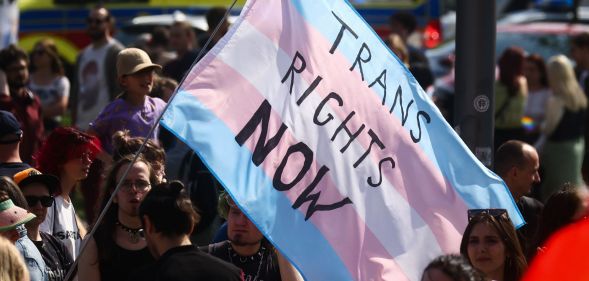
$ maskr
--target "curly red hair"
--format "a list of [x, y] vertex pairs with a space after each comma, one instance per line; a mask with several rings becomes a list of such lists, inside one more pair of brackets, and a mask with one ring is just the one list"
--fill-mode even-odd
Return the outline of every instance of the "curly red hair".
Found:
[[101, 144], [97, 137], [90, 135], [72, 127], [61, 127], [55, 129], [47, 138], [42, 146], [34, 157], [36, 164], [38, 170], [45, 174], [51, 174], [60, 177], [64, 164], [70, 160], [81, 157], [83, 153], [90, 152], [90, 157], [93, 161], [96, 156], [101, 150]]

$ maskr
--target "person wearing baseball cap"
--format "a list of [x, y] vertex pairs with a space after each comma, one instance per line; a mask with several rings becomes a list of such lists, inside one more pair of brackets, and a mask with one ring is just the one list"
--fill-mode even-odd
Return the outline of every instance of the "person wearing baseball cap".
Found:
[[[129, 137], [143, 137], [153, 140], [158, 143], [159, 128], [158, 119], [165, 109], [165, 102], [158, 98], [154, 98], [149, 96], [154, 84], [156, 70], [160, 70], [161, 66], [153, 63], [145, 51], [135, 48], [128, 48], [121, 51], [117, 56], [116, 64], [118, 81], [123, 91], [115, 100], [106, 106], [94, 121], [90, 123], [89, 133], [98, 137], [102, 144], [103, 152], [97, 156], [99, 160], [92, 165], [88, 179], [99, 178], [103, 173], [101, 166], [104, 163], [109, 164], [112, 160], [113, 146], [112, 137], [117, 131], [129, 130]], [[85, 181], [83, 190], [85, 199], [98, 197], [99, 185], [94, 182]], [[148, 135], [152, 127], [156, 128]]]
[[65, 245], [58, 239], [52, 235], [40, 231], [40, 226], [47, 216], [47, 209], [54, 206], [54, 195], [58, 193], [60, 188], [60, 182], [58, 178], [52, 175], [44, 174], [33, 168], [29, 168], [14, 175], [14, 180], [21, 190], [28, 204], [28, 211], [34, 214], [37, 217], [26, 224], [27, 234], [41, 254], [45, 264], [44, 270], [47, 276], [59, 276], [63, 278], [73, 263], [73, 260]]
[[[156, 122], [165, 107], [165, 102], [158, 98], [153, 98], [148, 95], [153, 88], [155, 77], [155, 70], [161, 70], [161, 66], [153, 63], [146, 52], [140, 49], [134, 48], [128, 48], [123, 50], [118, 54], [116, 63], [118, 79], [120, 85], [123, 91], [118, 98], [109, 104], [90, 125], [90, 132], [96, 134], [100, 139], [106, 152], [112, 155], [112, 137], [115, 132], [128, 129], [132, 137], [145, 137], [145, 134], [150, 130], [152, 126], [157, 126]], [[148, 138], [156, 140], [158, 133], [157, 128]]]
[[20, 124], [16, 118], [11, 112], [0, 110], [0, 176], [5, 176], [12, 177], [15, 173], [25, 169], [30, 168], [30, 166], [22, 161], [19, 153], [20, 143], [23, 137], [23, 133]]

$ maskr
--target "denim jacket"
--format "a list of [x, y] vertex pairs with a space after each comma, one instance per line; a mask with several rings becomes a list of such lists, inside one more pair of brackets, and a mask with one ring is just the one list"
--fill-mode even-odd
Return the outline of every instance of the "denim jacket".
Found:
[[24, 258], [26, 265], [28, 269], [31, 281], [47, 281], [47, 277], [45, 271], [45, 264], [43, 259], [39, 251], [33, 243], [28, 237], [25, 232], [23, 237], [21, 232], [21, 238], [16, 241], [15, 245], [16, 247]]

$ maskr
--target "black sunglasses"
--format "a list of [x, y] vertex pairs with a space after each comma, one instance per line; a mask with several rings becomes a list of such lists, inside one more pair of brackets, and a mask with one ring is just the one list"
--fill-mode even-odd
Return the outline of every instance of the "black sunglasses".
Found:
[[25, 196], [25, 198], [29, 207], [36, 206], [38, 202], [41, 202], [41, 205], [44, 207], [51, 207], [54, 201], [54, 197], [50, 196]]
[[506, 209], [469, 209], [468, 212], [468, 221], [470, 221], [475, 217], [483, 215], [488, 215], [498, 219], [499, 218], [508, 218], [508, 214]]

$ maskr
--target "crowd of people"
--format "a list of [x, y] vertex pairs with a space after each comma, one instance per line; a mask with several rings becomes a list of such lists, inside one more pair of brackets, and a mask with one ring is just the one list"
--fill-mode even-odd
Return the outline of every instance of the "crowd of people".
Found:
[[[0, 280], [65, 280], [69, 272], [73, 280], [208, 280], [302, 280], [301, 274], [262, 234], [226, 193], [194, 153], [157, 123], [174, 90], [208, 42], [207, 51], [229, 28], [224, 8], [214, 8], [206, 15], [211, 32], [197, 36], [188, 22], [177, 21], [169, 29], [157, 28], [145, 45], [126, 48], [112, 37], [114, 18], [104, 6], [95, 6], [88, 14], [87, 31], [92, 43], [79, 54], [73, 77], [66, 77], [56, 44], [47, 38], [37, 42], [29, 55], [14, 44], [0, 51], [0, 261]], [[565, 55], [556, 55], [547, 61], [518, 47], [508, 48], [498, 60], [499, 75], [496, 84], [496, 153], [494, 171], [504, 180], [527, 224], [516, 230], [504, 209], [469, 210], [468, 221], [458, 253], [437, 257], [424, 269], [422, 280], [519, 280], [537, 254], [547, 250], [546, 241], [558, 230], [586, 217], [589, 198], [584, 182], [589, 178], [589, 161], [585, 149], [589, 130], [586, 115], [589, 74], [589, 33], [573, 37], [571, 54], [577, 69]], [[417, 28], [414, 17], [399, 12], [391, 17], [392, 34], [385, 42], [425, 89], [432, 86], [433, 78], [424, 53], [409, 43], [409, 35]], [[533, 119], [532, 126], [526, 126], [526, 118]], [[214, 26], [219, 26], [217, 35], [212, 33]]]

